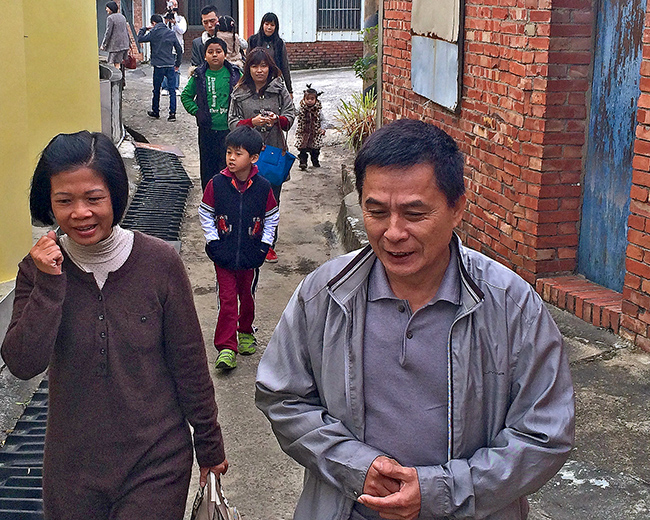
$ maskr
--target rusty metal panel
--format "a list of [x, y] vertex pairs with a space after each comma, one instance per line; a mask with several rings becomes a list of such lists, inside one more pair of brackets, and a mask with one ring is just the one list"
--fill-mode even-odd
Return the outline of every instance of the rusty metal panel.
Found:
[[412, 29], [415, 34], [433, 37], [445, 40], [451, 42], [457, 42], [459, 33], [460, 23], [460, 0], [413, 0], [412, 9]]
[[459, 48], [457, 44], [425, 37], [413, 35], [412, 39], [411, 68], [412, 87], [415, 92], [451, 110], [456, 110], [458, 104], [459, 60]]
[[625, 253], [627, 245], [627, 226], [632, 178], [632, 164], [635, 135], [637, 101], [640, 94], [640, 72], [646, 0], [599, 0], [598, 5], [587, 149], [584, 173], [582, 215], [578, 254], [578, 271], [594, 282], [617, 291], [622, 291], [625, 273]]

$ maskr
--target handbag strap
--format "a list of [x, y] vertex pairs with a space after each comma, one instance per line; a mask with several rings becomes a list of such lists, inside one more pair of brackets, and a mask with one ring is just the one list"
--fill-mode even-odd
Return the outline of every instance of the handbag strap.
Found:
[[[283, 149], [282, 147], [283, 152], [287, 152], [289, 148], [287, 139], [285, 135], [285, 131], [281, 128], [279, 121], [279, 115], [278, 118], [277, 125], [282, 137], [283, 143]], [[260, 132], [265, 135], [263, 135], [263, 147], [265, 147], [267, 143], [266, 142], [268, 136], [271, 132], [271, 130], [264, 132]], [[288, 132], [287, 130], [287, 134], [288, 136]], [[271, 129], [273, 128], [272, 126]]]

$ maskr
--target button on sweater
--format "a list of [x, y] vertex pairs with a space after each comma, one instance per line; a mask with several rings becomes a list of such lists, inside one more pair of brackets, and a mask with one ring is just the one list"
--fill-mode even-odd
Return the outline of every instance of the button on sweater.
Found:
[[199, 466], [211, 466], [221, 463], [225, 456], [215, 400], [201, 331], [194, 305], [190, 283], [181, 260], [172, 247], [160, 240], [135, 232], [132, 252], [122, 267], [110, 273], [101, 292], [91, 273], [83, 272], [66, 256], [63, 263], [63, 275], [50, 275], [39, 271], [29, 255], [19, 264], [13, 315], [2, 349], [2, 356], [12, 373], [23, 379], [34, 377], [49, 367], [49, 407], [44, 466], [54, 474], [67, 470], [87, 482], [116, 482], [128, 478], [129, 472], [151, 449], [162, 455], [163, 460], [188, 446], [190, 442], [188, 421], [194, 429], [194, 446]]

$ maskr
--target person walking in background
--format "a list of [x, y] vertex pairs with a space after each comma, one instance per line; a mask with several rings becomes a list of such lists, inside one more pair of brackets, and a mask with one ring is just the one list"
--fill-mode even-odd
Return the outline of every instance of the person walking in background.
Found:
[[292, 81], [291, 81], [289, 60], [285, 43], [279, 35], [279, 21], [276, 13], [268, 12], [262, 18], [258, 32], [250, 37], [248, 41], [248, 51], [258, 47], [262, 47], [268, 50], [282, 74], [288, 92], [293, 96]]
[[244, 58], [243, 52], [248, 48], [248, 44], [246, 40], [242, 38], [237, 32], [237, 27], [233, 18], [229, 16], [221, 16], [219, 19], [219, 27], [217, 32], [217, 36], [226, 42], [228, 50], [225, 58], [232, 64], [237, 66], [243, 70]]
[[[252, 127], [261, 134], [264, 143], [282, 149], [286, 148], [286, 140], [282, 131], [288, 131], [295, 118], [295, 108], [290, 95], [283, 81], [281, 72], [266, 49], [258, 47], [248, 51], [243, 74], [232, 95], [228, 117], [229, 128], [233, 130], [240, 125]], [[270, 262], [277, 262], [278, 258], [274, 248], [277, 241], [277, 227], [272, 246], [269, 250], [266, 260]], [[272, 185], [273, 191], [276, 200], [279, 206], [282, 186]]]
[[[167, 11], [164, 17], [164, 21], [166, 25], [176, 36], [184, 53], [184, 35], [187, 30], [187, 22], [185, 18], [178, 13], [178, 4], [177, 0], [167, 0]], [[176, 70], [175, 75], [176, 80], [175, 85], [176, 92], [179, 90], [180, 84], [180, 70]], [[163, 79], [162, 89], [168, 93], [169, 90], [166, 76]]]
[[208, 182], [199, 210], [199, 215], [206, 241], [206, 252], [215, 265], [218, 286], [219, 312], [213, 343], [219, 352], [216, 362], [217, 369], [232, 369], [236, 367], [236, 354], [250, 355], [255, 353], [257, 344], [253, 327], [255, 313], [254, 294], [258, 276], [258, 268], [263, 264], [271, 243], [279, 218], [279, 210], [268, 181], [257, 174], [256, 162], [262, 147], [262, 140], [259, 133], [246, 126], [239, 126], [226, 137], [227, 157], [227, 167]]
[[106, 31], [100, 48], [108, 53], [108, 63], [111, 63], [122, 72], [123, 80], [123, 85], [125, 85], [124, 78], [124, 61], [127, 57], [130, 46], [130, 40], [128, 30], [128, 23], [126, 19], [122, 14], [118, 12], [118, 6], [116, 2], [111, 1], [107, 3], [105, 8], [108, 15], [106, 21]]
[[151, 117], [158, 119], [160, 115], [160, 97], [163, 78], [167, 76], [170, 94], [169, 99], [170, 103], [168, 121], [175, 121], [177, 104], [175, 89], [175, 72], [179, 69], [182, 58], [182, 49], [178, 40], [172, 31], [164, 25], [163, 19], [159, 14], [151, 15], [151, 27], [142, 27], [138, 34], [138, 41], [142, 43], [149, 42], [151, 46], [151, 63], [154, 68], [153, 79], [153, 88], [152, 109], [146, 113]]
[[318, 98], [322, 93], [317, 91], [311, 87], [311, 84], [307, 84], [307, 88], [304, 91], [303, 99], [301, 100], [297, 118], [296, 145], [299, 151], [299, 166], [302, 171], [307, 169], [308, 152], [311, 155], [312, 163], [314, 167], [320, 167], [319, 156], [323, 136], [326, 132], [322, 127], [322, 105]]
[[219, 24], [217, 7], [212, 5], [201, 8], [201, 21], [204, 28], [205, 29], [201, 35], [192, 41], [190, 66], [189, 74], [191, 75], [194, 69], [203, 63], [205, 52], [205, 44], [207, 40], [216, 36]]
[[240, 70], [232, 65], [225, 59], [226, 43], [218, 38], [212, 38], [206, 41], [204, 63], [195, 69], [181, 95], [181, 101], [186, 111], [197, 118], [201, 183], [203, 191], [211, 179], [226, 167], [226, 159], [225, 138], [229, 131], [228, 122], [228, 110], [232, 92], [240, 78]]
[[200, 481], [205, 484], [209, 471], [220, 475], [228, 468], [201, 328], [193, 301], [192, 287], [179, 254], [166, 242], [139, 232], [123, 229], [118, 225], [128, 204], [129, 183], [122, 157], [106, 135], [84, 131], [72, 134], [58, 134], [43, 150], [31, 182], [30, 207], [32, 217], [48, 225], [57, 223], [62, 235], [50, 231], [39, 239], [19, 265], [11, 320], [1, 350], [2, 358], [13, 375], [26, 380], [48, 370], [50, 392], [43, 464], [43, 506], [46, 519], [126, 520], [152, 518], [182, 520], [193, 466], [192, 444], [200, 470]]

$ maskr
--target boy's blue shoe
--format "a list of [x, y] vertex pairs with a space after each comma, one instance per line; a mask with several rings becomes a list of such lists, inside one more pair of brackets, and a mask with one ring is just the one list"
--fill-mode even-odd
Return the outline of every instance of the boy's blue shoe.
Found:
[[256, 339], [254, 335], [250, 333], [244, 333], [238, 332], [238, 350], [239, 354], [244, 355], [251, 355], [255, 353], [257, 344]]
[[233, 350], [229, 349], [223, 349], [219, 354], [216, 361], [215, 367], [218, 369], [223, 369], [228, 370], [236, 368], [237, 365], [236, 360], [236, 354]]

